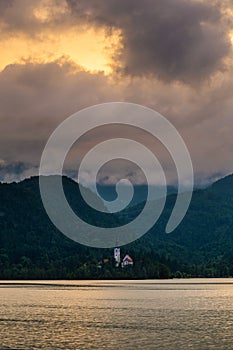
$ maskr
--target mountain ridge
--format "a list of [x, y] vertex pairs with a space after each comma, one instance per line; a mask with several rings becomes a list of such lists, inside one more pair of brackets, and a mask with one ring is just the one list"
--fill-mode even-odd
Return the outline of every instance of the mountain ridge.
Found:
[[[39, 194], [38, 177], [11, 184], [0, 184], [0, 278], [48, 278], [52, 279], [61, 278], [158, 278], [162, 276], [222, 277], [233, 275], [233, 198], [231, 190], [233, 186], [233, 175], [229, 175], [204, 190], [196, 190], [186, 217], [175, 231], [168, 235], [164, 233], [166, 224], [176, 199], [176, 195], [168, 195], [164, 211], [157, 223], [149, 232], [138, 240], [122, 248], [122, 254], [129, 253], [135, 261], [135, 268], [122, 271], [114, 269], [112, 258], [113, 254], [112, 249], [99, 249], [86, 247], [71, 241], [57, 230], [50, 221], [43, 207]], [[84, 203], [78, 190], [79, 186], [76, 182], [68, 178], [63, 178], [66, 196], [73, 209], [86, 220], [98, 226], [116, 226], [123, 224], [125, 220], [131, 220], [143, 206], [143, 202], [123, 211], [123, 215], [114, 215], [106, 214], [100, 217], [99, 213], [89, 209]], [[106, 257], [111, 261], [101, 270], [96, 267], [97, 262]], [[226, 193], [227, 186], [231, 188]]]

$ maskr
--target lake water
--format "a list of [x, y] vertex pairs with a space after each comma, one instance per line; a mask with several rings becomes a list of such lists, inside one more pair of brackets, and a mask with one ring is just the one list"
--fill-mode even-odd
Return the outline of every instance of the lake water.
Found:
[[211, 349], [222, 350], [233, 349], [233, 279], [227, 279], [191, 279], [189, 280], [178, 280], [160, 281], [156, 280], [132, 281], [59, 281], [0, 282], [0, 349], [67, 349], [115, 349], [156, 349], [163, 350]]

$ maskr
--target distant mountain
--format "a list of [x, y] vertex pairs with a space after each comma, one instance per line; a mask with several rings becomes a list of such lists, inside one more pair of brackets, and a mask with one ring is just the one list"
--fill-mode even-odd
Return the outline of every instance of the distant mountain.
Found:
[[[83, 246], [70, 240], [58, 231], [47, 216], [40, 197], [38, 176], [18, 183], [5, 184], [0, 184], [0, 278], [20, 278], [25, 270], [25, 263], [30, 272], [28, 277], [43, 278], [54, 278], [67, 275], [64, 271], [68, 269], [68, 266], [76, 267], [81, 265], [87, 261], [91, 261], [96, 258], [100, 259], [103, 253], [101, 250], [93, 249]], [[109, 227], [118, 225], [117, 219], [112, 216], [103, 213], [100, 218], [99, 213], [89, 208], [84, 201], [81, 196], [78, 184], [65, 176], [63, 179], [63, 186], [66, 197], [72, 208], [82, 219], [94, 225], [103, 227], [105, 226]], [[89, 197], [94, 195], [87, 189]], [[53, 181], [52, 175], [49, 180]], [[98, 200], [97, 196], [94, 200]]]
[[[134, 195], [131, 202], [129, 204], [130, 207], [134, 206], [146, 200], [147, 200], [148, 189], [148, 185], [134, 185]], [[99, 193], [101, 197], [107, 201], [111, 201], [115, 199], [116, 199], [117, 194], [115, 185], [109, 185], [97, 184], [97, 188]], [[163, 187], [159, 186], [152, 185], [150, 186], [153, 191], [154, 195], [153, 200], [156, 200], [162, 197], [162, 193]], [[167, 193], [168, 195], [177, 193], [177, 188], [172, 186], [167, 186]], [[127, 197], [122, 199], [126, 205], [127, 203]]]
[[[62, 278], [159, 278], [172, 276], [215, 277], [222, 277], [233, 276], [233, 175], [218, 181], [207, 189], [195, 191], [187, 215], [177, 229], [172, 234], [165, 234], [165, 227], [177, 196], [173, 194], [168, 196], [163, 214], [154, 227], [145, 235], [138, 240], [122, 248], [122, 254], [129, 253], [135, 261], [134, 267], [123, 270], [114, 268], [112, 249], [97, 249], [83, 246], [70, 240], [58, 231], [50, 221], [43, 207], [39, 193], [38, 178], [36, 177], [18, 183], [6, 184], [0, 184], [0, 279], [7, 278], [47, 278], [51, 279]], [[65, 194], [74, 211], [86, 221], [102, 227], [117, 226], [133, 219], [142, 209], [143, 203], [127, 208], [117, 215], [107, 214], [100, 214], [86, 205], [81, 196], [78, 184], [66, 177], [63, 180]], [[107, 258], [109, 262], [100, 267], [99, 262]]]
[[223, 195], [229, 196], [233, 196], [233, 174], [231, 174], [213, 183], [209, 188], [210, 190]]

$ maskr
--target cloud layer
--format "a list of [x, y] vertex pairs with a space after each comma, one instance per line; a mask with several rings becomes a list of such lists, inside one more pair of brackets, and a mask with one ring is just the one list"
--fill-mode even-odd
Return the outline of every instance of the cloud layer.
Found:
[[122, 45], [117, 53], [119, 64], [124, 73], [134, 76], [153, 76], [166, 81], [176, 80], [191, 84], [209, 77], [215, 72], [224, 68], [223, 60], [229, 53], [231, 49], [230, 41], [222, 22], [220, 7], [212, 3], [186, 0], [159, 0], [155, 1], [149, 0], [141, 1], [121, 0], [117, 1], [113, 0], [83, 0], [79, 1], [67, 0], [67, 2], [79, 21], [87, 22], [91, 25], [103, 26], [108, 29], [117, 29], [121, 31]]
[[[81, 0], [37, 0], [33, 2], [28, 0], [10, 1], [0, 0], [0, 26], [2, 33], [0, 41], [20, 37], [28, 37], [35, 46], [42, 42], [47, 34], [51, 35], [51, 46], [55, 37], [64, 35], [72, 30], [83, 31], [90, 28], [94, 31], [104, 33], [109, 60], [112, 70], [111, 74], [98, 70], [92, 71], [77, 64], [73, 57], [68, 54], [56, 59], [49, 55], [40, 60], [34, 55], [26, 57], [22, 49], [22, 62], [12, 60], [10, 47], [6, 46], [2, 56], [9, 57], [9, 63], [0, 73], [0, 159], [0, 180], [9, 181], [22, 178], [36, 173], [42, 151], [47, 139], [58, 124], [71, 114], [85, 107], [104, 102], [119, 101], [133, 102], [153, 108], [169, 119], [177, 128], [185, 140], [192, 156], [197, 182], [202, 183], [233, 171], [232, 162], [233, 143], [232, 139], [233, 79], [233, 65], [231, 40], [233, 9], [231, 1], [157, 0], [134, 1], [130, 0], [109, 1]], [[157, 152], [168, 172], [171, 182], [176, 178], [174, 164], [162, 147], [147, 135], [134, 130], [101, 129], [87, 135], [73, 151], [66, 165], [71, 174], [87, 150], [107, 137], [130, 136]], [[113, 47], [108, 46], [115, 34], [121, 40]], [[88, 55], [87, 59], [95, 64], [96, 56]], [[77, 56], [81, 45], [77, 39], [76, 48]], [[119, 175], [110, 174], [113, 179]], [[137, 181], [135, 174], [130, 175]], [[125, 172], [130, 173], [126, 167]]]

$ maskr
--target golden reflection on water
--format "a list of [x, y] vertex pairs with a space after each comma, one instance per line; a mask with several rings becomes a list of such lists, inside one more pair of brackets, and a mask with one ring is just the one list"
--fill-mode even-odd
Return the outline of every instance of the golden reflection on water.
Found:
[[22, 283], [16, 282], [12, 283], [6, 282], [0, 284], [0, 349], [109, 349], [156, 349], [177, 350], [195, 349], [199, 350], [208, 349], [224, 350], [233, 349], [233, 280], [214, 280], [136, 281], [43, 281]]

